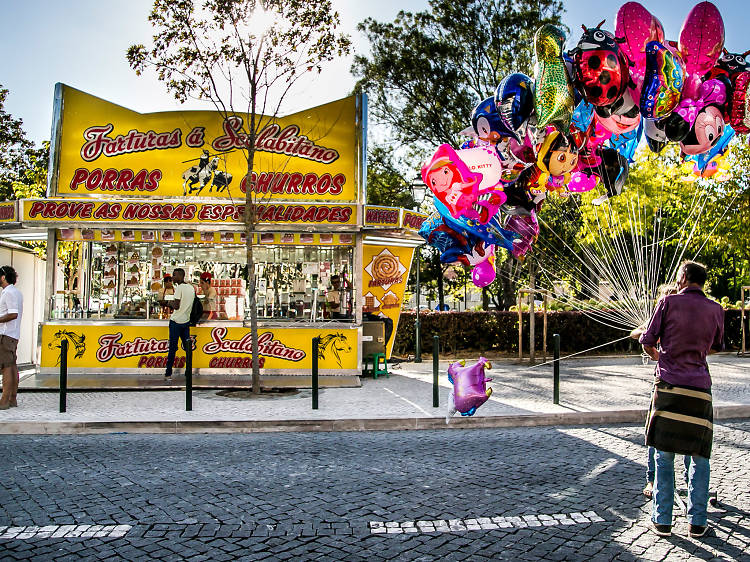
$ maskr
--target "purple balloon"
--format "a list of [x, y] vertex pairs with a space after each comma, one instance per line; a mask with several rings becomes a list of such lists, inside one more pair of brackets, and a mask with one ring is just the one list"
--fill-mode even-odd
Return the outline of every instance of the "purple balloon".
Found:
[[448, 376], [450, 381], [454, 386], [453, 393], [453, 400], [456, 410], [465, 416], [472, 416], [480, 406], [486, 402], [492, 393], [492, 389], [485, 384], [493, 379], [485, 377], [485, 369], [490, 369], [491, 365], [486, 358], [480, 357], [476, 363], [467, 367], [463, 361], [451, 364], [448, 368]]

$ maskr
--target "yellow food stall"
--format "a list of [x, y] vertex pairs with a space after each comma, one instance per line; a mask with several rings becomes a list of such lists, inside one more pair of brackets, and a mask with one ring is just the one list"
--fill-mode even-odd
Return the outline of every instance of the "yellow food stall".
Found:
[[[391, 317], [395, 331], [415, 247], [423, 242], [416, 232], [426, 216], [408, 210], [366, 206], [366, 97], [353, 96], [285, 117], [267, 120], [256, 140], [254, 172], [247, 176], [239, 114], [223, 119], [217, 112], [185, 111], [140, 114], [62, 84], [56, 85], [48, 197], [18, 202], [20, 229], [47, 232], [46, 319], [41, 326], [39, 365], [42, 372], [57, 372], [60, 340], [69, 340], [68, 368], [73, 373], [163, 373], [168, 344], [168, 316], [159, 303], [171, 288], [167, 277], [178, 266], [186, 271], [186, 280], [198, 288], [201, 274], [210, 279], [212, 314], [192, 329], [194, 369], [200, 374], [248, 374], [251, 363], [250, 307], [244, 214], [246, 189], [252, 190], [257, 220], [252, 235], [260, 361], [263, 374], [310, 374], [312, 337], [321, 337], [319, 364], [321, 374], [358, 374], [362, 366], [363, 317]], [[185, 366], [181, 349], [174, 367]], [[393, 334], [385, 346], [390, 356]]]

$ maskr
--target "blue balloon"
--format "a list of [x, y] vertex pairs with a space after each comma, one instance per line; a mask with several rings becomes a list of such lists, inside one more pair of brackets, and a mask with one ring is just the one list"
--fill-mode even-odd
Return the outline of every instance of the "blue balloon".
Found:
[[467, 232], [457, 232], [446, 225], [442, 217], [439, 213], [435, 212], [422, 223], [419, 233], [426, 241], [429, 245], [435, 247], [440, 253], [440, 260], [444, 263], [452, 263], [458, 260], [461, 255], [471, 252], [478, 239], [478, 238]]
[[609, 146], [615, 149], [627, 159], [629, 163], [634, 163], [634, 155], [643, 133], [643, 118], [641, 121], [637, 128], [632, 131], [620, 134], [613, 134], [609, 140]]
[[582, 101], [575, 107], [572, 118], [572, 124], [579, 130], [583, 132], [587, 131], [593, 120], [594, 116], [595, 107], [584, 100], [580, 100]]
[[496, 110], [500, 117], [504, 127], [508, 132], [507, 136], [514, 137], [519, 143], [525, 134], [525, 125], [534, 110], [533, 80], [528, 76], [522, 73], [513, 73], [504, 78], [498, 86], [495, 93], [494, 100]]
[[447, 208], [439, 201], [435, 198], [434, 203], [438, 212], [442, 217], [446, 225], [461, 234], [466, 233], [476, 236], [487, 244], [491, 244], [502, 247], [510, 251], [513, 249], [513, 240], [519, 236], [515, 233], [503, 228], [498, 215], [493, 216], [487, 223], [481, 224], [477, 221], [463, 216], [457, 219], [452, 216]]
[[508, 137], [513, 135], [502, 122], [500, 116], [495, 107], [494, 98], [487, 98], [475, 107], [471, 116], [471, 121], [474, 131], [481, 140], [495, 144], [504, 137]]

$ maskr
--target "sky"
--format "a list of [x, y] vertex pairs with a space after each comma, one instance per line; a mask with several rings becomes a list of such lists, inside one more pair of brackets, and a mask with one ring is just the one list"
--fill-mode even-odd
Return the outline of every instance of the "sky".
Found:
[[[112, 102], [140, 112], [164, 111], [182, 109], [213, 109], [194, 101], [180, 106], [151, 72], [137, 77], [125, 60], [126, 49], [133, 43], [149, 44], [152, 33], [147, 17], [152, 5], [151, 0], [0, 0], [3, 15], [0, 21], [0, 84], [11, 91], [4, 106], [6, 111], [23, 120], [28, 137], [37, 144], [50, 137], [54, 83], [61, 82]], [[289, 113], [345, 97], [356, 82], [350, 71], [352, 56], [332, 62], [322, 74], [300, 84], [281, 113]], [[399, 10], [420, 11], [428, 9], [428, 0], [332, 0], [341, 17], [341, 31], [351, 35], [355, 52], [367, 52], [367, 41], [356, 29], [356, 24], [368, 17], [383, 21], [392, 21]], [[613, 30], [615, 13], [620, 4], [597, 0], [567, 0], [564, 22], [572, 31], [567, 45], [570, 49], [577, 41], [581, 24], [594, 26], [606, 17], [605, 28]], [[750, 49], [749, 22], [746, 0], [714, 0], [724, 19], [727, 48], [732, 52], [743, 52]], [[668, 38], [676, 39], [683, 20], [695, 2], [672, 0], [641, 0], [643, 4], [662, 21]]]

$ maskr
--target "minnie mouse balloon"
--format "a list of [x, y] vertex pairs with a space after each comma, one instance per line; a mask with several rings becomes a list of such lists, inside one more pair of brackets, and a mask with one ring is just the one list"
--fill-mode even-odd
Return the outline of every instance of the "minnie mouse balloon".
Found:
[[568, 75], [562, 55], [563, 48], [565, 41], [565, 35], [560, 29], [550, 24], [545, 24], [538, 29], [534, 37], [535, 59], [535, 90], [534, 94], [537, 125], [540, 129], [552, 123], [558, 123], [567, 131], [574, 107], [574, 91]]

